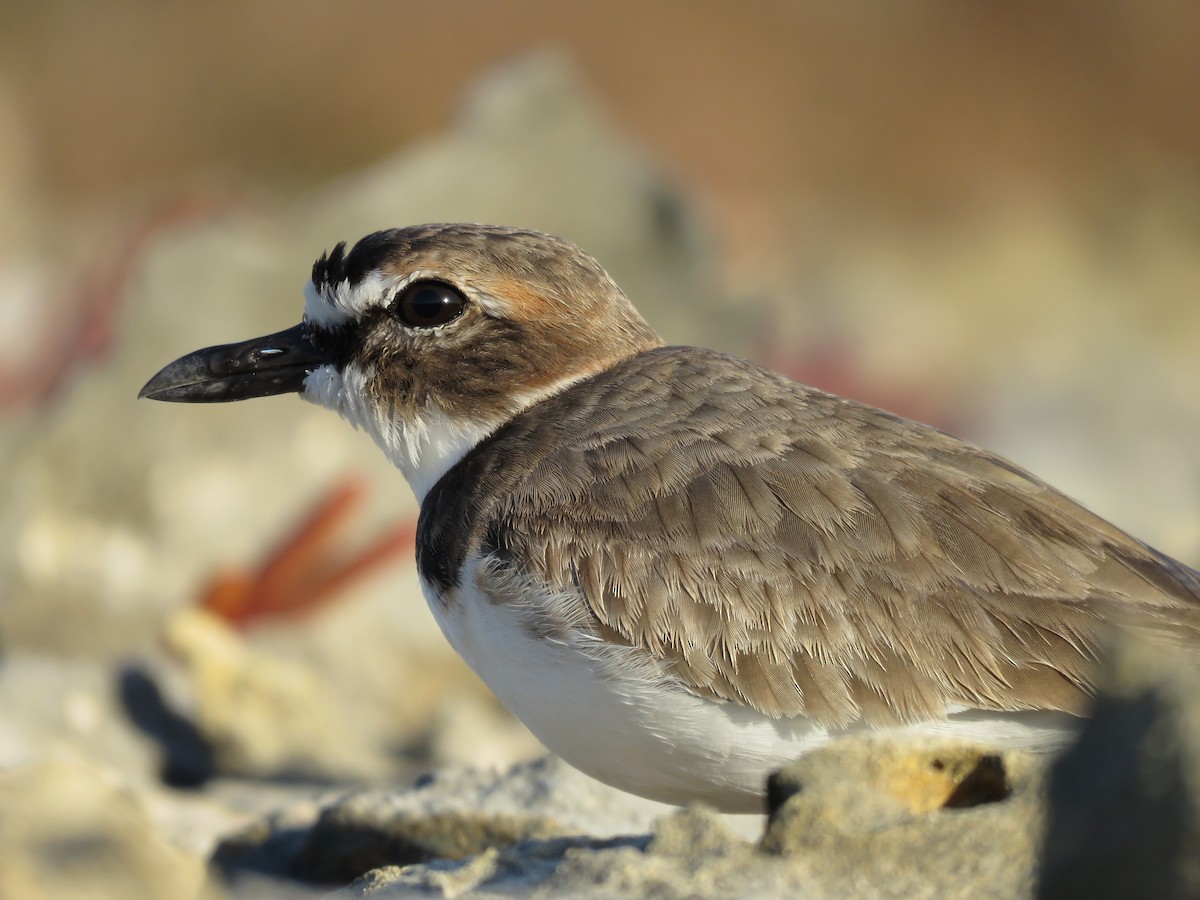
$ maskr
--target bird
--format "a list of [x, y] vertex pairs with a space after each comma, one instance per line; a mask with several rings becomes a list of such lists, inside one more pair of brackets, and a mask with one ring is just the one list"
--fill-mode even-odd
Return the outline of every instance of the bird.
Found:
[[269, 336], [195, 351], [164, 367], [139, 395], [174, 402], [220, 402], [291, 393], [332, 410], [370, 435], [406, 479], [420, 505], [415, 557], [423, 594], [449, 644], [547, 748], [583, 772], [627, 792], [671, 804], [702, 802], [728, 813], [759, 811], [769, 773], [842, 735], [859, 734], [939, 735], [1044, 753], [1065, 744], [1086, 715], [1106, 635], [1119, 628], [1189, 659], [1200, 645], [1200, 573], [1137, 540], [1015, 464], [932, 427], [797, 382], [753, 362], [707, 349], [666, 345], [600, 264], [565, 239], [516, 227], [447, 223], [382, 230], [323, 254], [312, 267], [301, 324]]

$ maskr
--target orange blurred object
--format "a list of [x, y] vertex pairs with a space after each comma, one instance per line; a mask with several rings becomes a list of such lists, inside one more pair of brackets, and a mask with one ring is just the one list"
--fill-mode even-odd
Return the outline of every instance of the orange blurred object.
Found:
[[203, 592], [198, 605], [241, 629], [268, 618], [290, 619], [309, 613], [334, 601], [343, 588], [404, 556], [410, 558], [415, 545], [416, 521], [411, 519], [394, 527], [364, 549], [348, 556], [333, 552], [333, 543], [363, 498], [364, 488], [360, 479], [349, 475], [332, 488], [299, 523], [297, 527], [254, 572], [234, 571], [218, 575]]

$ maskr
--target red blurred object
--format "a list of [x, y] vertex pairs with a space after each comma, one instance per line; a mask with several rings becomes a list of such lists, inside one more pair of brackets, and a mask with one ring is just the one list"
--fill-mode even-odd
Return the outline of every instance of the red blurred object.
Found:
[[334, 553], [333, 543], [363, 499], [364, 488], [359, 478], [348, 476], [332, 488], [298, 524], [296, 528], [263, 562], [255, 572], [234, 571], [218, 575], [205, 589], [199, 605], [241, 628], [269, 619], [289, 619], [298, 617], [330, 604], [346, 586], [402, 558], [411, 558], [415, 544], [416, 520], [411, 519], [391, 529], [365, 548], [349, 555]]
[[832, 336], [801, 349], [777, 335], [785, 333], [782, 327], [771, 327], [763, 330], [751, 347], [750, 358], [792, 379], [822, 390], [957, 434], [969, 433], [972, 422], [970, 414], [942, 385], [932, 381], [927, 373], [918, 378], [902, 373], [887, 383], [865, 376], [854, 345], [849, 339]]

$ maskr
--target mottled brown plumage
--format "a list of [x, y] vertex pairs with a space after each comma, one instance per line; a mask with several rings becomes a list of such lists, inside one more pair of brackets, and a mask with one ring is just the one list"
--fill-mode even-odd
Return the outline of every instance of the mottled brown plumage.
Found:
[[931, 428], [799, 384], [742, 360], [692, 347], [647, 351], [530, 408], [469, 454], [433, 491], [422, 510], [422, 566], [445, 577], [465, 556], [499, 550], [516, 570], [530, 572], [564, 592], [578, 591], [595, 632], [662, 661], [677, 682], [699, 695], [748, 705], [772, 717], [807, 716], [826, 726], [905, 723], [940, 717], [953, 705], [985, 709], [1082, 711], [1104, 622], [1133, 628], [1157, 640], [1194, 647], [1200, 637], [1200, 575], [1135, 540], [1011, 463]]

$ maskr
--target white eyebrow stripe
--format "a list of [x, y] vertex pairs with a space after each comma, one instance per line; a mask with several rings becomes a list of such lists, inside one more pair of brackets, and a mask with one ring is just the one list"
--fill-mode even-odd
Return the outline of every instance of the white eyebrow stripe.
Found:
[[310, 279], [304, 287], [305, 306], [304, 321], [328, 328], [335, 328], [361, 316], [367, 310], [390, 302], [395, 293], [408, 284], [418, 280], [428, 279], [446, 281], [445, 277], [429, 270], [417, 269], [401, 277], [378, 271], [371, 271], [352, 287], [344, 280], [320, 291]]
[[349, 316], [335, 306], [318, 290], [313, 282], [309, 279], [304, 288], [305, 309], [303, 321], [327, 328], [335, 328], [345, 323]]

